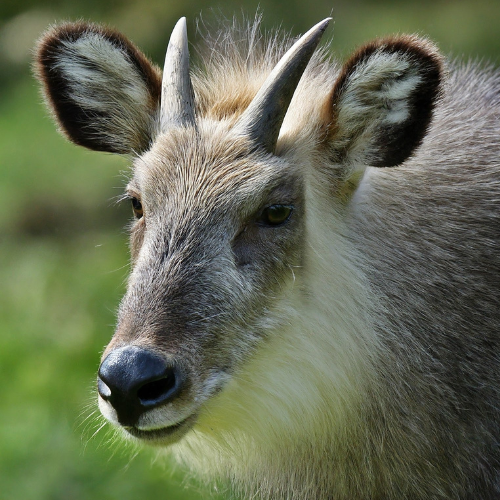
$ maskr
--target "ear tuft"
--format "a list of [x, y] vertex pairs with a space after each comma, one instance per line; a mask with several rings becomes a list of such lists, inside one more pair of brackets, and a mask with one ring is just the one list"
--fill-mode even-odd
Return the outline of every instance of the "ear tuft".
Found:
[[72, 142], [94, 150], [125, 154], [147, 149], [153, 132], [161, 90], [160, 71], [129, 41], [121, 34], [101, 26], [81, 22], [63, 24], [55, 27], [43, 35], [37, 46], [35, 64], [36, 75], [42, 84], [46, 100], [62, 130]]
[[431, 120], [435, 103], [439, 96], [443, 70], [442, 58], [434, 45], [427, 40], [414, 36], [400, 36], [375, 41], [362, 47], [345, 64], [324, 108], [323, 120], [326, 130], [325, 139], [335, 162], [353, 165], [366, 166], [387, 167], [399, 165], [411, 155], [421, 142], [426, 133]]

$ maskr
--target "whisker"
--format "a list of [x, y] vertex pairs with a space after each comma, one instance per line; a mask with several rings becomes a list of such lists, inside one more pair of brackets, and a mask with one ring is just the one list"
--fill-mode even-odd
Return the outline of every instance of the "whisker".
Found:
[[107, 422], [104, 422], [92, 435], [89, 440], [89, 441], [93, 439], [107, 424]]

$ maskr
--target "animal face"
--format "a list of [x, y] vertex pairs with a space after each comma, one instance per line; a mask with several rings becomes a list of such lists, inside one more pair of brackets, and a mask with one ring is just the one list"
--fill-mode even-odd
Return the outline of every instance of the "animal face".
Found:
[[[128, 290], [120, 308], [118, 328], [104, 355], [115, 362], [114, 351], [121, 349], [128, 357], [129, 345], [166, 356], [176, 376], [170, 375], [176, 393], [175, 400], [138, 415], [138, 410], [117, 412], [101, 395], [100, 407], [109, 420], [128, 426], [130, 434], [147, 439], [170, 436], [170, 432], [160, 434], [156, 427], [169, 427], [187, 419], [193, 425], [200, 406], [221, 389], [243, 359], [247, 358], [269, 330], [261, 324], [267, 310], [274, 308], [280, 296], [293, 282], [294, 268], [300, 266], [304, 233], [304, 202], [300, 173], [283, 159], [252, 151], [249, 142], [234, 137], [224, 128], [208, 126], [205, 137], [199, 137], [206, 131], [175, 131], [160, 138], [149, 152], [137, 159], [134, 175], [128, 186], [128, 194], [140, 207], [131, 234], [131, 245], [134, 268], [129, 281]], [[162, 398], [161, 385], [150, 399]], [[101, 379], [109, 377], [104, 370]], [[176, 427], [175, 438], [181, 433]]]

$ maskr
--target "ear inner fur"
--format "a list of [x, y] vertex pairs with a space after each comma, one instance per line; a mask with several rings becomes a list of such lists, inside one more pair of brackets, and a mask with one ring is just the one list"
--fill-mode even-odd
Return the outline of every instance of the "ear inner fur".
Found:
[[[123, 51], [127, 61], [134, 66], [148, 90], [149, 94], [146, 105], [152, 116], [159, 103], [161, 92], [161, 83], [160, 70], [149, 61], [129, 40], [119, 33], [101, 26], [83, 22], [62, 24], [48, 31], [39, 42], [35, 62], [35, 71], [43, 86], [45, 97], [64, 134], [74, 143], [94, 150], [125, 154], [135, 147], [140, 150], [142, 145], [150, 142], [145, 130], [137, 130], [136, 144], [123, 141], [123, 145], [105, 140], [98, 128], [89, 122], [88, 111], [73, 101], [68, 95], [68, 85], [67, 80], [57, 66], [58, 60], [67, 48], [67, 44], [73, 43], [83, 37], [94, 34], [103, 38], [113, 47]], [[92, 61], [88, 61], [86, 65], [91, 66]]]
[[[376, 40], [362, 47], [345, 63], [338, 79], [332, 91], [323, 108], [323, 121], [326, 125], [326, 130], [324, 142], [328, 144], [334, 143], [337, 136], [342, 133], [342, 123], [339, 123], [339, 108], [342, 95], [347, 92], [352, 84], [351, 80], [359, 68], [371, 58], [379, 54], [393, 55], [407, 60], [411, 68], [417, 68], [421, 80], [407, 99], [410, 110], [409, 119], [397, 125], [381, 127], [376, 131], [376, 141], [375, 148], [378, 152], [377, 157], [370, 159], [369, 166], [382, 167], [397, 166], [406, 160], [420, 144], [426, 132], [432, 118], [432, 113], [436, 102], [440, 95], [440, 85], [443, 73], [443, 66], [441, 57], [435, 47], [429, 41], [410, 35]], [[348, 152], [340, 150], [335, 153], [338, 161], [343, 161]], [[363, 131], [359, 130], [354, 133], [352, 139], [356, 139]]]

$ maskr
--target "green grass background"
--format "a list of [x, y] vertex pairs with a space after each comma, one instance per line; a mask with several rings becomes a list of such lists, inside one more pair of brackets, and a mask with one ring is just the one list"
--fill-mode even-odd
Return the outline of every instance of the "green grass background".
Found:
[[36, 84], [30, 74], [30, 51], [35, 40], [48, 24], [65, 19], [89, 19], [110, 24], [125, 32], [156, 61], [161, 62], [171, 28], [179, 16], [187, 15], [192, 42], [196, 43], [195, 20], [200, 13], [209, 21], [217, 12], [230, 16], [243, 10], [253, 16], [259, 4], [264, 14], [264, 28], [270, 29], [279, 25], [297, 35], [331, 13], [334, 17], [334, 48], [340, 57], [372, 37], [400, 32], [418, 32], [436, 40], [444, 52], [458, 56], [483, 58], [497, 64], [500, 51], [500, 0], [437, 0], [431, 1], [319, 0], [278, 2], [271, 0], [209, 3], [198, 0], [173, 1], [161, 0], [65, 0], [46, 2], [31, 0], [3, 0], [0, 9], [0, 500], [166, 499], [207, 499], [207, 494], [183, 483], [184, 475], [150, 450], [134, 450], [116, 441], [96, 416], [94, 382], [100, 354], [113, 332], [114, 317], [128, 270], [126, 224], [130, 210], [113, 202], [123, 191], [128, 167], [124, 158], [88, 152], [67, 143], [56, 131], [41, 102]]

